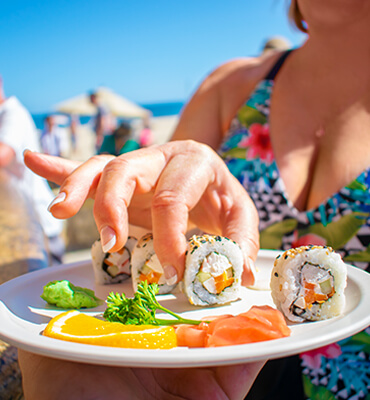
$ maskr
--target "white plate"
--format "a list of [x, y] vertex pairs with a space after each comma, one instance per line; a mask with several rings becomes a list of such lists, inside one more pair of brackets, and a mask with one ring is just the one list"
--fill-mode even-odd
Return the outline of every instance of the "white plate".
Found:
[[[9, 343], [32, 352], [56, 358], [114, 366], [157, 367], [191, 367], [227, 365], [288, 356], [329, 344], [347, 337], [362, 330], [370, 324], [369, 306], [370, 302], [370, 274], [348, 265], [348, 284], [346, 290], [346, 308], [343, 316], [324, 321], [291, 325], [291, 336], [286, 338], [251, 344], [224, 347], [191, 349], [183, 347], [167, 350], [142, 350], [105, 347], [73, 343], [45, 337], [39, 334], [51, 317], [62, 311], [47, 305], [40, 297], [44, 285], [53, 280], [67, 279], [76, 285], [93, 289], [98, 297], [105, 299], [110, 291], [125, 292], [127, 296], [132, 296], [131, 282], [115, 285], [95, 285], [91, 262], [81, 262], [73, 264], [49, 268], [18, 277], [0, 286], [0, 338]], [[187, 317], [194, 318], [225, 313], [236, 314], [247, 310], [253, 305], [273, 305], [270, 292], [265, 290], [242, 289], [242, 299], [227, 306], [218, 307], [198, 308], [190, 305], [182, 294], [159, 296], [159, 301], [166, 307]], [[274, 260], [278, 252], [261, 250], [257, 262], [257, 267], [261, 276], [268, 277]], [[84, 310], [85, 313], [93, 314], [104, 311], [103, 305], [95, 309]]]

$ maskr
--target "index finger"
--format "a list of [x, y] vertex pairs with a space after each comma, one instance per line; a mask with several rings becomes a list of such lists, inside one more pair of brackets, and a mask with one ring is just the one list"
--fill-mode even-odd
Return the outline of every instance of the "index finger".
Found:
[[25, 150], [23, 154], [25, 165], [35, 173], [40, 176], [59, 185], [61, 185], [66, 178], [71, 174], [73, 170], [79, 166], [81, 162], [65, 159], [60, 157], [52, 156], [28, 150]]
[[114, 159], [105, 166], [96, 189], [94, 209], [94, 213], [96, 224], [101, 236], [103, 250], [113, 252], [118, 251], [126, 242], [128, 235], [128, 214], [127, 210], [134, 194], [135, 193], [139, 194], [150, 193], [156, 184], [159, 176], [166, 163], [165, 157], [161, 151], [154, 147], [139, 150], [125, 154]]

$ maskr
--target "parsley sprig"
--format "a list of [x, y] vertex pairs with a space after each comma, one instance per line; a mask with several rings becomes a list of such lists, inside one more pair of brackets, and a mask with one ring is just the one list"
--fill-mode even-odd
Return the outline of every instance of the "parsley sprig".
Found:
[[[177, 314], [159, 304], [156, 298], [156, 294], [158, 293], [158, 284], [149, 284], [145, 281], [139, 284], [136, 292], [134, 298], [127, 298], [124, 293], [120, 294], [111, 292], [106, 299], [107, 307], [104, 313], [104, 318], [111, 322], [118, 322], [129, 325], [169, 325], [188, 324], [197, 325], [201, 323], [202, 321], [183, 318]], [[174, 317], [176, 319], [161, 319], [156, 317], [156, 310], [160, 310]]]

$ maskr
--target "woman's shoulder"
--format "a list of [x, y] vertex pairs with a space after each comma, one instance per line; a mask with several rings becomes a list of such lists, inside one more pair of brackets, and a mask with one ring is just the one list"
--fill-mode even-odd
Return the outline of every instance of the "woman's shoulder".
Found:
[[221, 65], [212, 72], [203, 83], [202, 89], [217, 96], [218, 100], [218, 107], [220, 114], [220, 119], [221, 129], [223, 132], [227, 131], [231, 121], [235, 116], [237, 112], [242, 105], [251, 94], [259, 82], [265, 78], [281, 56], [283, 52], [271, 52], [270, 54], [262, 55], [258, 57], [250, 58], [240, 58], [229, 61]]
[[180, 140], [192, 138], [199, 141], [209, 144], [212, 148], [217, 148], [224, 132], [228, 129], [231, 121], [235, 116], [238, 110], [245, 100], [251, 93], [260, 80], [264, 79], [279, 58], [281, 54], [277, 52], [257, 57], [243, 58], [235, 59], [224, 63], [216, 68], [205, 78], [182, 111], [181, 117], [173, 138], [175, 140]]
[[227, 61], [216, 68], [210, 73], [203, 83], [204, 86], [216, 86], [219, 88], [227, 88], [228, 90], [232, 87], [244, 88], [247, 91], [253, 89], [259, 81], [263, 80], [281, 56], [282, 52], [275, 51], [256, 57], [243, 57]]

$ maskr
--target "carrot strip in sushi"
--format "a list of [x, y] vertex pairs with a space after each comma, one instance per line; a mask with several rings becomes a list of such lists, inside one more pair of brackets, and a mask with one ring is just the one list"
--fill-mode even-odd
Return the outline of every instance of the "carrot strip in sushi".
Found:
[[345, 290], [347, 279], [347, 268], [339, 253], [336, 253], [331, 247], [310, 245], [290, 249], [279, 255], [275, 260], [270, 283], [272, 298], [276, 306], [285, 316], [289, 321], [296, 322], [315, 321], [328, 319], [342, 314], [345, 307]]
[[178, 342], [178, 346], [197, 347], [214, 347], [244, 344], [281, 338], [289, 336], [291, 332], [281, 312], [269, 306], [253, 306], [249, 311], [235, 316], [222, 316], [213, 320], [209, 324], [203, 323], [197, 326], [192, 326], [184, 325], [176, 329], [176, 333]]
[[132, 283], [134, 292], [136, 292], [140, 283], [146, 281], [150, 284], [156, 283], [159, 289], [158, 294], [166, 294], [172, 292], [178, 284], [168, 285], [163, 272], [163, 268], [154, 250], [154, 242], [152, 233], [148, 233], [140, 238], [133, 250], [132, 255]]

